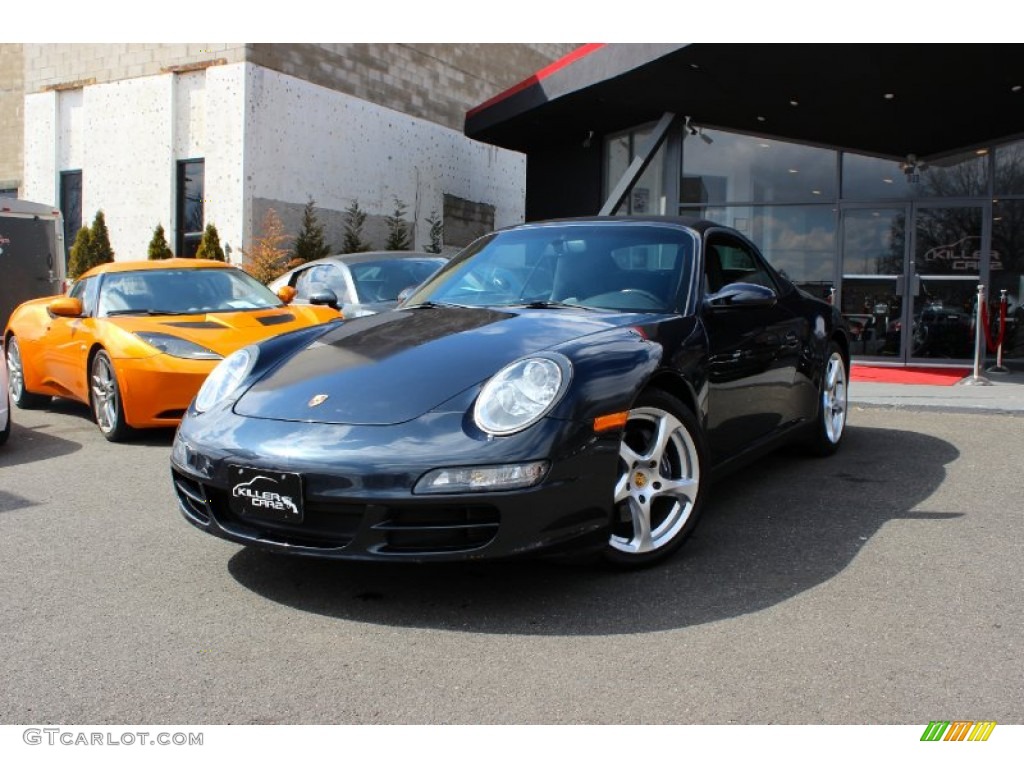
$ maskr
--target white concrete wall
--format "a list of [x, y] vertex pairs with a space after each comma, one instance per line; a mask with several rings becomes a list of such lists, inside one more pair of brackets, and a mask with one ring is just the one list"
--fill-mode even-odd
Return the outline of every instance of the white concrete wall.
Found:
[[174, 187], [173, 138], [173, 74], [119, 81], [87, 87], [84, 92], [83, 220], [90, 225], [97, 210], [103, 210], [117, 261], [145, 259], [149, 240], [158, 222], [168, 231], [172, 220]]
[[416, 221], [415, 244], [429, 243], [427, 218], [432, 212], [443, 213], [443, 193], [496, 206], [495, 226], [504, 226], [523, 221], [525, 214], [525, 155], [470, 140], [457, 131], [251, 64], [244, 65], [248, 69], [249, 91], [246, 137], [246, 169], [251, 197], [302, 205], [312, 196], [318, 208], [342, 211], [356, 199], [367, 214], [380, 216], [392, 214], [395, 196], [408, 205], [407, 219]]
[[165, 74], [97, 84], [74, 91], [36, 93], [25, 96], [25, 198], [58, 205], [60, 171], [83, 170], [83, 223], [90, 224], [98, 208], [104, 211], [117, 260], [143, 259], [155, 225], [162, 223], [174, 247], [176, 162], [188, 158], [205, 158], [205, 222], [216, 224], [222, 244], [230, 244], [232, 260], [238, 263], [261, 222], [254, 221], [254, 199], [302, 206], [311, 195], [325, 213], [342, 212], [355, 199], [372, 218], [392, 214], [395, 196], [408, 205], [407, 220], [416, 220], [415, 245], [429, 243], [427, 216], [443, 212], [443, 194], [494, 206], [497, 228], [524, 220], [526, 158], [520, 154], [472, 141], [459, 132], [248, 63], [236, 63], [181, 75]]
[[55, 206], [59, 205], [59, 170], [58, 161], [58, 124], [59, 120], [57, 91], [26, 95], [24, 111], [24, 164], [23, 183], [21, 196], [25, 199]]
[[77, 89], [57, 93], [58, 109], [57, 163], [60, 170], [79, 170], [84, 162], [84, 141], [85, 137], [84, 122], [85, 116], [83, 90]]
[[243, 237], [248, 230], [248, 201], [252, 194], [247, 192], [245, 150], [245, 134], [248, 111], [246, 97], [246, 70], [243, 64], [226, 65], [206, 69], [204, 120], [205, 132], [200, 156], [205, 157], [205, 221], [216, 225], [222, 246], [230, 252], [230, 261], [241, 264]]

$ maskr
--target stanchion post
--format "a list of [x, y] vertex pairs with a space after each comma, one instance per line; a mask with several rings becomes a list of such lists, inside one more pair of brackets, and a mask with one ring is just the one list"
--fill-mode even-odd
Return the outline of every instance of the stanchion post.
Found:
[[961, 381], [960, 384], [980, 386], [991, 385], [991, 381], [981, 375], [981, 359], [985, 343], [982, 325], [982, 317], [985, 288], [983, 284], [979, 284], [977, 290], [977, 302], [975, 310], [976, 317], [975, 322], [975, 356], [972, 376]]
[[1009, 373], [1009, 369], [1003, 365], [1003, 343], [1005, 339], [1005, 335], [1007, 307], [1008, 298], [1006, 289], [1001, 289], [1000, 304], [1000, 326], [997, 349], [997, 355], [996, 364], [987, 369], [988, 373], [1004, 374]]

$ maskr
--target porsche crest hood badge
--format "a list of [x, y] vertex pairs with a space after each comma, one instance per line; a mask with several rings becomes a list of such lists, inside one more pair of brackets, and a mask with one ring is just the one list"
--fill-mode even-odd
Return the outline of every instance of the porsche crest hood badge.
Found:
[[328, 399], [329, 395], [325, 394], [317, 394], [309, 400], [307, 404], [309, 408], [314, 408], [320, 405]]

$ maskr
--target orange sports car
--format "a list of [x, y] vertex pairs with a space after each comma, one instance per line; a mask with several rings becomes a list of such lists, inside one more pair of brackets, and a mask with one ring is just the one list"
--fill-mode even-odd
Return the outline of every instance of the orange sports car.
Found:
[[10, 398], [21, 408], [41, 407], [54, 395], [87, 403], [106, 439], [119, 442], [138, 428], [175, 426], [208, 374], [223, 357], [240, 348], [278, 334], [338, 319], [342, 315], [325, 305], [287, 306], [294, 290], [283, 288], [278, 296], [243, 271], [221, 262], [191, 259], [170, 259], [159, 261], [117, 262], [105, 264], [84, 273], [71, 287], [67, 295], [26, 301], [14, 310], [4, 331]]

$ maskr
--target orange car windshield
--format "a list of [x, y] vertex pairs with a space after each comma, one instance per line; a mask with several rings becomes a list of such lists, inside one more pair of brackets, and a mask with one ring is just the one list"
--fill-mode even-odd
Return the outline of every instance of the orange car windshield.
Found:
[[266, 309], [282, 305], [280, 299], [264, 286], [243, 272], [233, 269], [168, 269], [108, 273], [103, 276], [99, 290], [98, 317], [126, 314], [193, 314]]

